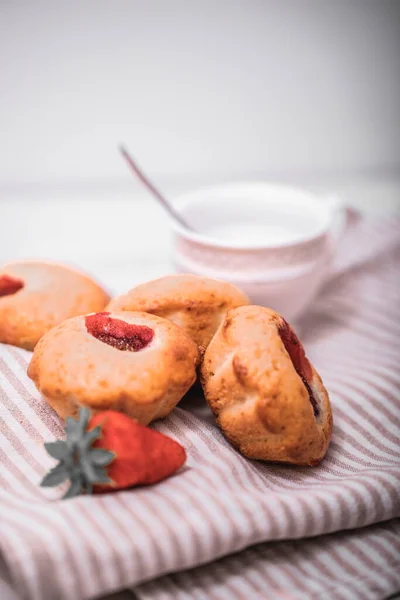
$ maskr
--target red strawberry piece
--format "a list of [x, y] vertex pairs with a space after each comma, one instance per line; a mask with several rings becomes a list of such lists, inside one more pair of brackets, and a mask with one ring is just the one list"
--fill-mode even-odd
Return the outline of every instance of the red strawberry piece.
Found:
[[24, 283], [21, 279], [5, 274], [0, 275], [0, 297], [2, 296], [11, 295], [15, 293], [24, 287]]
[[313, 408], [314, 415], [318, 416], [320, 412], [317, 401], [315, 397], [314, 392], [311, 386], [313, 377], [313, 373], [311, 365], [306, 355], [302, 344], [293, 330], [283, 318], [278, 328], [278, 332], [288, 354], [297, 373], [301, 378], [308, 392], [310, 402]]
[[108, 312], [102, 312], [86, 316], [85, 320], [87, 331], [95, 338], [122, 351], [138, 351], [148, 346], [154, 338], [154, 330], [144, 325], [129, 324], [122, 320], [110, 317]]
[[186, 459], [185, 449], [177, 442], [161, 433], [140, 424], [124, 414], [112, 410], [99, 413], [90, 419], [88, 429], [92, 429], [97, 426], [101, 426], [101, 435], [93, 444], [93, 448], [102, 448], [115, 453], [115, 458], [107, 467], [107, 474], [113, 484], [95, 485], [95, 492], [101, 492], [110, 491], [110, 487], [115, 490], [127, 488], [137, 485], [151, 484], [161, 481], [176, 472], [184, 463]]

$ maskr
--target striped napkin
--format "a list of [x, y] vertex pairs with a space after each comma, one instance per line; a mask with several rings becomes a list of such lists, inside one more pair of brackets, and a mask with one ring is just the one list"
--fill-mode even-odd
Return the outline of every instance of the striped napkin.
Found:
[[201, 567], [166, 576], [142, 585], [135, 590], [135, 596], [141, 600], [171, 600], [175, 598], [182, 600], [258, 600], [262, 599], [309, 600], [380, 600], [388, 597], [400, 589], [400, 519], [359, 529], [301, 540], [266, 543], [256, 546]]
[[0, 344], [0, 554], [18, 597], [39, 600], [80, 600], [131, 587], [139, 598], [159, 600], [178, 599], [308, 598], [379, 599], [400, 590], [400, 525], [396, 517], [400, 516], [400, 380], [398, 365], [400, 345], [400, 258], [399, 219], [376, 223], [360, 222], [343, 245], [332, 276], [307, 316], [297, 326], [310, 357], [321, 374], [330, 393], [334, 412], [334, 436], [326, 459], [315, 469], [258, 463], [243, 458], [224, 440], [202, 399], [189, 396], [168, 418], [153, 425], [159, 430], [181, 441], [188, 453], [188, 463], [180, 473], [156, 486], [117, 493], [58, 501], [64, 489], [41, 489], [38, 482], [53, 464], [42, 443], [63, 436], [63, 424], [42, 399], [26, 375], [30, 353]]

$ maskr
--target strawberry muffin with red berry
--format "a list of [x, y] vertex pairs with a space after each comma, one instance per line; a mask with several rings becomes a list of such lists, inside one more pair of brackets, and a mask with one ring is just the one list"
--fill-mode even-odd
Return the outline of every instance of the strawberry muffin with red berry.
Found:
[[33, 349], [41, 337], [51, 328], [67, 318], [95, 311], [101, 311], [109, 300], [108, 294], [94, 281], [82, 273], [61, 264], [31, 261], [11, 262], [0, 269], [0, 342], [15, 345], [29, 350]]
[[199, 358], [197, 346], [180, 327], [158, 316], [137, 312], [108, 313], [102, 312], [68, 319], [45, 334], [35, 348], [27, 373], [42, 395], [61, 418], [76, 417], [80, 407], [88, 407], [94, 414], [106, 410], [121, 411], [145, 425], [158, 418], [163, 418], [169, 414], [195, 381]]
[[317, 465], [325, 455], [331, 438], [332, 428], [332, 415], [328, 394], [319, 375], [305, 354], [304, 348], [289, 324], [277, 313], [267, 308], [258, 306], [245, 306], [229, 310], [205, 353], [201, 371], [204, 394], [224, 434], [241, 453], [250, 458], [271, 461], [286, 462], [299, 465]]

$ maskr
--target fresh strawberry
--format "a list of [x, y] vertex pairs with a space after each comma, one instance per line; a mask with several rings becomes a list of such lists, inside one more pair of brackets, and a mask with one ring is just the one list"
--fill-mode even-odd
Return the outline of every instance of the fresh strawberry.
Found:
[[107, 450], [115, 453], [115, 458], [108, 466], [107, 473], [112, 482], [108, 485], [95, 486], [95, 491], [106, 491], [111, 488], [120, 489], [142, 484], [152, 484], [162, 480], [176, 472], [184, 463], [186, 459], [185, 449], [177, 442], [161, 433], [140, 424], [124, 414], [112, 410], [99, 413], [89, 420], [89, 430], [100, 425], [102, 435], [94, 442], [93, 447]]
[[69, 479], [71, 484], [64, 498], [70, 498], [83, 493], [104, 492], [128, 488], [137, 485], [153, 484], [173, 474], [183, 465], [186, 459], [185, 450], [179, 443], [164, 435], [140, 424], [124, 414], [114, 411], [103, 411], [90, 418], [90, 411], [84, 407], [80, 412], [78, 420], [68, 417], [66, 423], [66, 440], [44, 443], [48, 454], [60, 461], [42, 480], [41, 485], [47, 487], [56, 486]]

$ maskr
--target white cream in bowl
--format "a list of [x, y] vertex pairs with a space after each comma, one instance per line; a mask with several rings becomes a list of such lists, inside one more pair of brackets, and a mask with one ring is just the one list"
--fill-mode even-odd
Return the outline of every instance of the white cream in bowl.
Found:
[[198, 190], [175, 198], [175, 206], [196, 231], [192, 232], [171, 221], [173, 233], [173, 262], [177, 272], [190, 272], [231, 281], [248, 293], [254, 303], [271, 307], [290, 319], [296, 318], [308, 306], [325, 279], [336, 244], [338, 233], [345, 221], [345, 211], [339, 202], [323, 200], [316, 195], [296, 188], [259, 182], [231, 184]]

